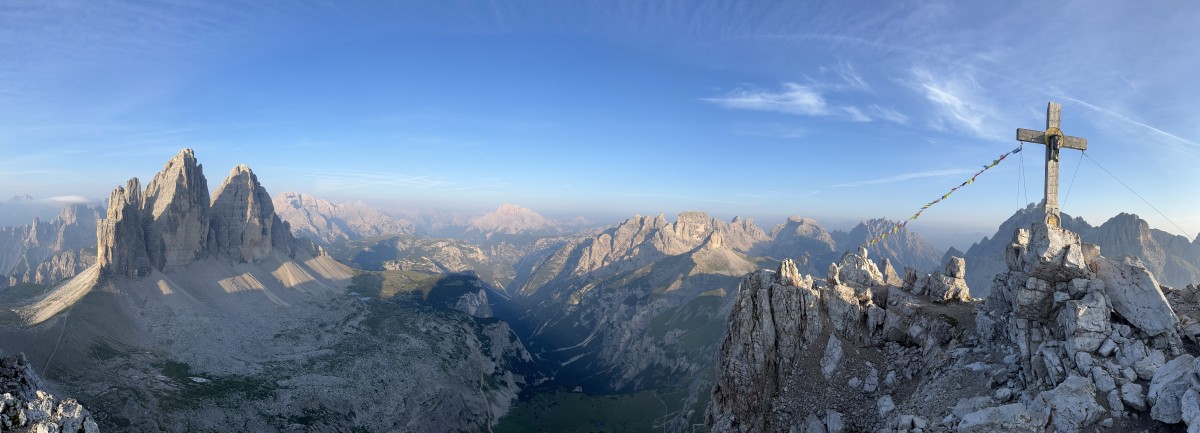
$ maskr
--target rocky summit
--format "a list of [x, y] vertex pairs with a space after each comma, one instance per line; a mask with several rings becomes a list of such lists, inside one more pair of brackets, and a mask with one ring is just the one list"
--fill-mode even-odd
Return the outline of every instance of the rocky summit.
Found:
[[995, 275], [988, 298], [972, 299], [964, 281], [964, 261], [952, 257], [943, 272], [929, 274], [907, 269], [902, 286], [883, 283], [877, 265], [860, 254], [848, 254], [831, 266], [824, 280], [799, 274], [793, 264], [785, 261], [776, 272], [762, 271], [744, 278], [729, 318], [727, 335], [721, 347], [719, 372], [706, 419], [710, 431], [763, 432], [936, 431], [979, 432], [1032, 431], [1167, 431], [1174, 426], [1200, 427], [1200, 363], [1196, 360], [1197, 294], [1194, 285], [1179, 290], [1161, 285], [1141, 261], [1133, 257], [1110, 258], [1069, 230], [1038, 223], [1016, 230], [1005, 250], [1006, 271]]
[[0, 419], [0, 431], [11, 431], [81, 433], [98, 433], [99, 428], [89, 411], [73, 399], [60, 400], [45, 390], [46, 386], [41, 378], [33, 369], [23, 354], [0, 358]]

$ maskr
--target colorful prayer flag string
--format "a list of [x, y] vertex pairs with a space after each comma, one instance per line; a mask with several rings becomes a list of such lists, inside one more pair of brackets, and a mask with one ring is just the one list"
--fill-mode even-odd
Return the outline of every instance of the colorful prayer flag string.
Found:
[[973, 183], [979, 175], [1002, 162], [1008, 156], [1019, 152], [1023, 149], [1020, 146], [1000, 156], [989, 164], [982, 166], [982, 169], [958, 186], [951, 188], [951, 190], [939, 198], [922, 206], [915, 214], [888, 230], [884, 230], [881, 234], [865, 243], [863, 247], [871, 246], [883, 240], [888, 236], [897, 232], [906, 226], [907, 222], [917, 219], [925, 210], [942, 201], [950, 197], [952, 193], [966, 185]]

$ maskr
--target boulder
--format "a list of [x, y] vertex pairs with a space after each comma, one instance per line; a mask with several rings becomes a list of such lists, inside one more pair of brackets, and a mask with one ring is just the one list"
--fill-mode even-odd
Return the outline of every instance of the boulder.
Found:
[[1058, 432], [1078, 432], [1100, 421], [1106, 413], [1105, 409], [1096, 402], [1096, 389], [1091, 381], [1081, 376], [1071, 375], [1054, 389], [1040, 394], [1038, 400], [1044, 400], [1050, 409], [1052, 423]]
[[1040, 431], [1046, 420], [1044, 416], [1035, 412], [1028, 410], [1024, 404], [1017, 403], [1000, 406], [986, 408], [963, 415], [957, 427], [957, 433], [982, 433], [1028, 431]]
[[820, 361], [822, 373], [826, 380], [830, 380], [840, 363], [843, 354], [843, 350], [840, 342], [836, 336], [831, 335], [829, 338]]
[[1155, 372], [1151, 381], [1147, 395], [1147, 399], [1151, 406], [1151, 418], [1170, 424], [1181, 422], [1183, 418], [1181, 403], [1182, 396], [1191, 386], [1196, 379], [1191, 367], [1196, 358], [1188, 354], [1184, 354], [1169, 361]]
[[1105, 291], [1115, 311], [1132, 325], [1152, 336], [1156, 336], [1165, 332], [1176, 332], [1179, 321], [1162, 292], [1156, 279], [1141, 263], [1137, 258], [1126, 257], [1119, 259], [1099, 258], [1093, 264], [1096, 269], [1097, 278], [1103, 282]]
[[1082, 300], [1076, 300], [1066, 301], [1059, 311], [1058, 322], [1065, 332], [1069, 350], [1073, 352], [1093, 352], [1098, 350], [1107, 337], [1111, 330], [1109, 319], [1110, 313], [1104, 294], [1096, 292], [1086, 294]]

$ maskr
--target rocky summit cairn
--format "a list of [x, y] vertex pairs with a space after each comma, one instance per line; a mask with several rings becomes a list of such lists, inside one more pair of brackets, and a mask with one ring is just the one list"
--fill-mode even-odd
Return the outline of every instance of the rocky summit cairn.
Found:
[[275, 213], [270, 197], [249, 168], [243, 164], [234, 168], [210, 201], [206, 178], [191, 149], [185, 149], [168, 161], [143, 192], [136, 177], [112, 191], [106, 218], [98, 224], [98, 264], [102, 275], [136, 277], [148, 275], [154, 270], [168, 272], [208, 256], [224, 257], [239, 262], [254, 262], [267, 257], [273, 249], [292, 256], [298, 244], [287, 227]]

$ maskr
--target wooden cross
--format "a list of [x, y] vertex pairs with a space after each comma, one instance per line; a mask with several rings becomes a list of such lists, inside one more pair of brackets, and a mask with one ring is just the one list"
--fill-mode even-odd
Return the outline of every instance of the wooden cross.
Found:
[[1059, 207], [1057, 201], [1058, 194], [1059, 152], [1060, 148], [1074, 149], [1083, 151], [1087, 149], [1087, 140], [1083, 138], [1064, 135], [1060, 129], [1061, 104], [1054, 102], [1049, 102], [1047, 110], [1046, 131], [1038, 131], [1018, 128], [1016, 134], [1017, 141], [1037, 143], [1046, 145], [1045, 174], [1045, 220], [1046, 224], [1057, 227], [1060, 225]]

